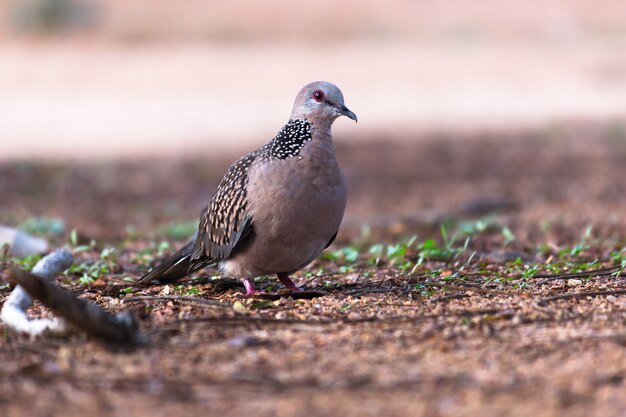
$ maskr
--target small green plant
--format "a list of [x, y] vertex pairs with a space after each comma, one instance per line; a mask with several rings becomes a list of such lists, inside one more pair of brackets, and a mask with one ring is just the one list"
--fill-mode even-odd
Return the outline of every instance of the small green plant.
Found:
[[386, 246], [382, 245], [373, 245], [368, 252], [370, 255], [370, 263], [379, 264], [382, 258], [387, 261], [390, 265], [395, 266], [402, 270], [408, 270], [414, 263], [409, 259], [410, 252], [417, 239], [417, 236], [413, 236], [408, 241]]
[[443, 257], [444, 251], [436, 244], [434, 240], [430, 239], [423, 242], [423, 243], [418, 246], [418, 259], [417, 263], [421, 264], [427, 259], [438, 257]]
[[424, 241], [422, 244], [418, 245], [418, 257], [417, 264], [420, 265], [426, 260], [436, 259], [445, 260], [452, 259], [467, 251], [470, 241], [470, 236], [466, 237], [462, 246], [456, 246], [456, 241], [459, 236], [459, 234], [449, 237], [446, 227], [442, 224], [440, 227], [440, 231], [442, 238], [443, 246], [437, 245], [435, 241], [431, 239]]
[[618, 277], [622, 275], [626, 269], [626, 249], [622, 249], [621, 251], [615, 251], [611, 253], [611, 258], [612, 260], [619, 268], [614, 274], [615, 277]]
[[354, 270], [354, 266], [352, 265], [342, 265], [338, 267], [338, 272], [343, 274], [352, 272]]
[[35, 265], [42, 257], [41, 255], [31, 255], [21, 258], [11, 258], [11, 262], [17, 265], [22, 269], [29, 271], [32, 270], [32, 269]]
[[92, 250], [95, 248], [96, 244], [95, 240], [91, 240], [89, 244], [87, 245], [79, 245], [78, 242], [78, 235], [77, 231], [74, 229], [70, 232], [70, 242], [69, 242], [73, 252], [78, 253], [87, 251]]
[[531, 266], [525, 265], [522, 274], [520, 278], [524, 280], [527, 279], [533, 278], [540, 270], [540, 266], [538, 265]]
[[57, 218], [37, 217], [31, 217], [19, 225], [18, 228], [29, 234], [38, 235], [49, 236], [62, 235], [65, 231], [65, 224], [62, 220]]
[[170, 250], [171, 246], [168, 241], [163, 241], [159, 243], [157, 247], [157, 256], [160, 257], [164, 256], [166, 252]]
[[380, 244], [374, 244], [369, 248], [368, 253], [368, 262], [373, 265], [377, 265], [380, 263], [385, 246], [386, 245]]
[[399, 243], [398, 244], [392, 245], [387, 246], [386, 251], [386, 257], [390, 262], [392, 264], [397, 263], [395, 262], [403, 260], [407, 252], [408, 246], [407, 244]]
[[198, 226], [198, 222], [194, 220], [190, 221], [175, 222], [169, 223], [162, 226], [157, 230], [157, 235], [170, 239], [178, 240], [187, 239], [191, 237], [196, 230]]
[[463, 222], [459, 225], [457, 234], [464, 235], [470, 237], [474, 237], [485, 231], [493, 231], [495, 232], [500, 231], [504, 240], [504, 244], [507, 245], [515, 241], [516, 237], [509, 227], [505, 225], [500, 225], [494, 216], [488, 216], [472, 222]]
[[148, 264], [157, 258], [161, 258], [165, 256], [167, 252], [171, 249], [171, 245], [166, 241], [162, 241], [158, 243], [153, 242], [147, 247], [143, 249], [137, 251], [133, 253], [130, 260], [134, 263], [142, 265]]
[[193, 287], [189, 289], [184, 293], [187, 295], [196, 295], [200, 294], [200, 290], [197, 288]]
[[359, 256], [359, 252], [354, 246], [348, 246], [334, 251], [327, 251], [322, 254], [322, 258], [327, 260], [336, 261], [343, 261], [352, 263], [356, 262]]
[[70, 245], [75, 248], [78, 244], [78, 235], [76, 230], [74, 229], [72, 229], [70, 233], [70, 238], [69, 236], [70, 241]]
[[114, 270], [118, 268], [116, 250], [113, 248], [104, 248], [100, 254], [100, 259], [92, 263], [87, 262], [74, 264], [63, 273], [66, 275], [79, 275], [78, 282], [82, 285], [87, 285], [92, 283], [96, 280], [103, 277], [104, 275], [113, 273]]
[[592, 225], [588, 225], [582, 235], [579, 243], [571, 248], [565, 248], [558, 253], [561, 258], [568, 256], [576, 257], [580, 255], [583, 251], [587, 250], [591, 247], [588, 243], [591, 236], [592, 230]]
[[333, 251], [328, 251], [323, 253], [322, 258], [324, 259], [342, 263], [338, 268], [338, 272], [343, 273], [348, 273], [354, 270], [355, 267], [360, 255], [358, 249], [353, 246], [349, 246]]
[[341, 306], [342, 307], [337, 308], [337, 311], [344, 313], [348, 311], [354, 306], [350, 305], [352, 304], [346, 303]]
[[516, 237], [508, 226], [504, 226], [501, 232], [504, 239], [504, 245], [508, 245], [514, 241], [515, 241]]
[[116, 249], [112, 247], [107, 247], [102, 250], [102, 251], [100, 255], [101, 259], [110, 263], [117, 263], [117, 258]]
[[421, 295], [430, 296], [436, 293], [436, 290], [433, 289], [433, 287], [429, 287], [423, 284], [416, 284], [413, 286], [413, 290], [419, 292]]

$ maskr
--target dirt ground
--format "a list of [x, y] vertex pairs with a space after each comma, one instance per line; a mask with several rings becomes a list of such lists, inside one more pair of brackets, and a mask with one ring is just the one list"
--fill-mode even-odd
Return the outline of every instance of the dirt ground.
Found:
[[[621, 416], [626, 414], [626, 279], [622, 270], [626, 243], [626, 130], [621, 122], [606, 124], [581, 123], [513, 133], [489, 132], [462, 138], [432, 133], [413, 141], [394, 141], [394, 135], [337, 145], [349, 186], [349, 206], [341, 234], [326, 256], [293, 278], [301, 287], [320, 296], [295, 300], [287, 294], [276, 300], [244, 299], [241, 284], [205, 271], [179, 285], [138, 287], [127, 279], [137, 277], [159, 256], [158, 243], [165, 239], [178, 246], [185, 239], [172, 233], [173, 225], [196, 218], [234, 154], [212, 160], [161, 160], [82, 164], [8, 162], [0, 166], [0, 223], [19, 224], [38, 216], [63, 219], [66, 231], [49, 238], [56, 244], [68, 243], [70, 229], [78, 231], [78, 245], [96, 239], [96, 247], [77, 254], [77, 265], [100, 262], [102, 248], [115, 246], [116, 259], [106, 261], [107, 272], [81, 286], [78, 272], [57, 279], [67, 289], [112, 310], [132, 309], [150, 344], [126, 353], [77, 335], [66, 339], [29, 339], [2, 328], [0, 356], [0, 408], [5, 416], [151, 415], [362, 416]], [[273, 277], [259, 281], [257, 286], [272, 294], [281, 289]], [[30, 310], [34, 316], [50, 314], [37, 305]], [[393, 247], [414, 235], [418, 238], [410, 245]], [[378, 244], [391, 244], [378, 253], [370, 248]], [[1, 303], [11, 291], [5, 286], [0, 292]]]

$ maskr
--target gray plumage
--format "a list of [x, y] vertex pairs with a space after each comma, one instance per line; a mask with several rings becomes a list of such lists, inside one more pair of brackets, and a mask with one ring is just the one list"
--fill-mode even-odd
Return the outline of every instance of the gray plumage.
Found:
[[271, 141], [235, 162], [228, 170], [206, 208], [202, 212], [197, 232], [188, 244], [138, 281], [145, 282], [155, 281], [170, 282], [206, 266], [218, 266], [223, 273], [232, 277], [243, 279], [248, 294], [254, 293], [252, 277], [275, 273], [283, 283], [293, 290], [298, 290], [288, 276], [314, 260], [332, 241], [338, 230], [346, 204], [346, 186], [337, 161], [331, 135], [331, 125], [337, 117], [344, 115], [356, 121], [356, 115], [345, 107], [342, 92], [332, 84], [320, 81], [305, 85], [296, 98], [290, 120]]

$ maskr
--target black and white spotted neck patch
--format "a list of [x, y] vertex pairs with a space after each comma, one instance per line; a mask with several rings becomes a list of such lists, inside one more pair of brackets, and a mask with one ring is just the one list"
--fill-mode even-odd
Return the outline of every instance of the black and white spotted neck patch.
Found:
[[300, 151], [305, 143], [312, 140], [311, 130], [311, 126], [308, 121], [300, 119], [293, 119], [288, 122], [272, 140], [260, 149], [258, 156], [264, 159], [274, 160], [277, 159], [285, 159], [299, 155]]

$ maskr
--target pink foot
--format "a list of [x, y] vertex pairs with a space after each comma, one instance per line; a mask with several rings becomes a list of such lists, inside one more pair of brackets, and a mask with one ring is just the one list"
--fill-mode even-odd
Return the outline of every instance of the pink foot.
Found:
[[262, 294], [262, 292], [256, 290], [254, 287], [253, 279], [251, 278], [245, 278], [243, 282], [246, 292], [245, 297], [253, 297]]
[[285, 285], [285, 287], [293, 292], [301, 292], [302, 290], [291, 280], [287, 274], [283, 273], [277, 273], [277, 276], [280, 281]]

